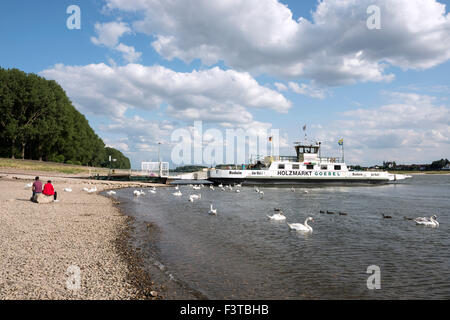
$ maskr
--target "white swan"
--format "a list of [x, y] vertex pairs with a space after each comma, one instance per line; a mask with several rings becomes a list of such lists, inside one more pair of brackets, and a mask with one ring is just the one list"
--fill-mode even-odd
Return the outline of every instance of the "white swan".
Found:
[[209, 209], [208, 214], [213, 215], [217, 215], [217, 209], [213, 209], [213, 205], [211, 203], [210, 207], [210, 211]]
[[142, 191], [136, 190], [133, 191], [134, 196], [138, 196], [142, 195], [141, 192]]
[[294, 192], [295, 192], [295, 188], [293, 187], [291, 187], [291, 191]]
[[189, 200], [190, 202], [194, 202], [194, 200], [202, 199], [201, 198], [201, 194], [194, 194], [189, 196]]
[[220, 188], [224, 187], [223, 186], [223, 184], [221, 183], [217, 186]]
[[417, 223], [415, 224], [422, 225], [432, 227], [437, 227], [439, 226], [439, 222], [435, 219], [437, 219], [436, 215], [433, 215], [433, 216], [429, 218], [423, 217], [419, 217], [413, 220]]
[[150, 193], [155, 194], [156, 192], [156, 190], [152, 189], [151, 188]]
[[271, 216], [267, 215], [267, 217], [271, 220], [281, 221], [286, 219], [286, 218], [282, 212], [280, 210], [280, 212], [275, 214]]
[[306, 190], [304, 190], [304, 193], [306, 194], [310, 193]]
[[178, 191], [174, 193], [171, 193], [175, 196], [182, 196], [182, 195], [181, 191]]
[[298, 223], [291, 224], [287, 223], [288, 227], [289, 225], [290, 230], [294, 230], [304, 232], [312, 233], [313, 230], [311, 226], [308, 225], [308, 221], [310, 221], [314, 222], [314, 220], [312, 217], [308, 217], [305, 221], [304, 224]]
[[214, 190], [214, 189], [213, 185], [211, 185], [208, 187], [212, 190]]
[[235, 187], [239, 187], [238, 188], [243, 186], [240, 184], [236, 184]]
[[114, 195], [117, 193], [115, 191], [111, 190], [112, 191], [108, 191], [107, 194], [110, 195]]
[[89, 193], [93, 193], [97, 191], [97, 189], [95, 186], [94, 188], [88, 189], [87, 192]]
[[195, 190], [200, 190], [201, 188], [201, 186], [193, 186], [192, 188]]
[[240, 193], [241, 191], [238, 189], [235, 190], [236, 193]]
[[63, 190], [66, 192], [72, 192], [72, 189], [70, 188], [64, 188]]
[[175, 186], [175, 190], [179, 190], [179, 186], [177, 186], [179, 185]]

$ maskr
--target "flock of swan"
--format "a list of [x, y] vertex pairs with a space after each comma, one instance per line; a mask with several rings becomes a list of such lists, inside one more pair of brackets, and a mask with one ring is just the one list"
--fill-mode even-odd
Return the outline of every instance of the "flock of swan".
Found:
[[[134, 196], [137, 197], [144, 195], [145, 195], [145, 193], [142, 189], [140, 190], [134, 190], [133, 193]], [[157, 193], [156, 192], [156, 188], [154, 187], [153, 187], [149, 189], [149, 192], [153, 194]], [[114, 193], [115, 195], [115, 192]]]
[[[404, 218], [408, 220], [413, 220], [418, 225], [435, 228], [439, 227], [436, 214], [428, 218], [426, 217], [418, 217], [414, 219], [405, 217]], [[290, 224], [286, 222], [290, 229], [293, 230], [312, 233], [313, 229], [308, 224], [309, 221], [314, 222], [313, 217], [308, 217], [303, 224], [299, 223], [294, 223]], [[267, 216], [270, 220], [277, 221], [285, 221], [286, 217], [282, 211], [276, 208], [277, 213], [271, 216]], [[200, 193], [198, 194], [190, 194], [188, 201], [193, 202], [202, 198]], [[229, 185], [224, 186], [222, 183], [217, 186], [222, 191], [230, 190], [228, 191], [233, 191], [233, 186]], [[134, 190], [133, 193], [136, 198], [146, 194], [142, 189], [140, 190]], [[180, 197], [182, 196], [179, 186], [175, 186], [176, 192], [172, 193], [173, 196]], [[208, 212], [210, 215], [217, 215], [217, 209], [214, 209], [212, 203]], [[85, 188], [81, 189], [88, 193], [92, 193], [97, 192], [97, 188]], [[200, 190], [205, 187], [202, 183], [201, 185], [188, 185], [195, 190]], [[264, 192], [257, 187], [254, 187], [254, 191], [263, 198]], [[234, 185], [236, 193], [240, 193], [241, 184]], [[157, 188], [153, 187], [149, 189], [149, 193], [155, 194]], [[111, 190], [106, 193], [111, 196], [116, 195], [115, 191]], [[382, 214], [383, 218], [388, 219], [392, 218], [392, 216]], [[66, 188], [62, 189], [66, 192], [72, 192], [72, 188]], [[32, 183], [28, 183], [24, 188], [32, 188]], [[296, 188], [291, 187], [291, 192], [296, 192]], [[209, 188], [214, 191], [214, 186], [210, 184]], [[347, 215], [347, 213], [339, 212], [339, 215]], [[335, 212], [326, 211], [327, 214], [332, 214]], [[304, 193], [310, 193], [306, 190], [303, 190]], [[320, 211], [320, 213], [325, 213], [325, 211]]]
[[[312, 233], [313, 229], [308, 224], [309, 221], [314, 222], [314, 220], [312, 217], [308, 217], [303, 224], [299, 223], [286, 223], [290, 230], [300, 231], [307, 233]], [[226, 185], [220, 184], [216, 187], [223, 191], [229, 190], [230, 191], [234, 191], [239, 194], [241, 185], [239, 184], [234, 185], [235, 190], [232, 185]], [[266, 216], [271, 220], [277, 221], [281, 221], [286, 220], [286, 218], [281, 210], [275, 208], [276, 213], [271, 216]], [[193, 203], [195, 201], [201, 199], [201, 193], [188, 195], [188, 201]], [[174, 186], [176, 191], [172, 193], [173, 196], [178, 197], [182, 197], [183, 195], [178, 186]], [[207, 214], [217, 216], [217, 209], [213, 208], [213, 204], [210, 204], [210, 208]], [[203, 184], [197, 185], [192, 185], [188, 185], [194, 190], [200, 190], [205, 187]], [[146, 193], [142, 190], [134, 190], [133, 193], [136, 198]], [[254, 191], [261, 196], [261, 200], [264, 195], [264, 191], [260, 190], [258, 187], [254, 187]], [[156, 193], [155, 187], [150, 189], [150, 193]], [[209, 185], [209, 189], [215, 190], [213, 185]], [[291, 191], [295, 192], [295, 189], [291, 187]], [[309, 193], [305, 189], [304, 193]], [[112, 195], [109, 191], [108, 194]]]
[[[291, 230], [307, 233], [313, 233], [313, 228], [307, 222], [314, 222], [314, 217], [307, 217], [304, 223], [289, 223], [286, 221], [286, 217], [281, 209], [275, 208], [274, 210], [276, 213], [272, 215], [266, 215], [272, 221], [284, 221]], [[413, 220], [418, 225], [429, 227], [438, 227], [439, 225], [436, 215], [429, 218], [423, 217], [418, 217], [414, 219], [408, 217], [408, 220]], [[238, 188], [242, 186], [239, 183], [233, 186], [229, 185], [224, 186], [223, 184], [220, 184], [216, 187], [223, 191], [229, 190], [238, 193], [242, 192]], [[188, 195], [188, 201], [193, 203], [193, 202], [201, 199], [201, 193]], [[172, 193], [173, 196], [178, 197], [182, 197], [183, 195], [178, 185], [174, 187], [176, 191]], [[133, 194], [136, 198], [145, 194], [144, 190], [134, 190]], [[217, 216], [217, 209], [213, 209], [213, 204], [210, 204], [210, 209], [208, 214]], [[189, 186], [194, 190], [200, 190], [205, 187], [203, 184], [197, 185], [191, 185]], [[261, 200], [264, 196], [264, 192], [257, 187], [254, 187], [254, 191], [261, 196]], [[327, 212], [321, 210], [320, 213], [334, 214], [336, 212], [326, 211]], [[156, 187], [150, 188], [150, 193], [156, 193]], [[110, 195], [115, 194], [114, 190], [106, 193]], [[290, 190], [295, 193], [297, 191], [293, 186]], [[213, 185], [209, 185], [209, 189], [215, 190]], [[339, 212], [339, 215], [348, 215], [344, 212]], [[383, 214], [383, 218], [393, 218], [391, 217]], [[306, 189], [302, 191], [306, 194], [309, 193]], [[92, 190], [84, 190], [88, 192]]]

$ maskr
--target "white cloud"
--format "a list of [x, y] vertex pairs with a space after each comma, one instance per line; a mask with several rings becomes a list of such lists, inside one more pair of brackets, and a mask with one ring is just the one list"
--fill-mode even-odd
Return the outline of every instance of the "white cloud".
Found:
[[252, 122], [253, 118], [252, 114], [243, 107], [239, 105], [230, 105], [225, 108], [223, 104], [210, 101], [211, 103], [202, 108], [195, 108], [195, 107], [179, 110], [171, 106], [168, 107], [167, 112], [169, 114], [173, 117], [182, 120], [192, 121], [197, 120], [205, 120], [211, 122], [231, 122], [237, 124], [243, 124]]
[[104, 140], [106, 144], [118, 149], [130, 155], [136, 156], [139, 153], [145, 152], [145, 156], [155, 159], [156, 152], [158, 151], [158, 142], [162, 142], [166, 146], [170, 146], [170, 140], [169, 138], [174, 126], [169, 120], [157, 121], [150, 121], [138, 116], [134, 116], [130, 118], [123, 116], [125, 117], [116, 118], [106, 125], [100, 125], [99, 132], [103, 135], [108, 137]]
[[119, 20], [114, 22], [104, 23], [96, 23], [94, 27], [98, 37], [91, 37], [91, 42], [99, 46], [104, 46], [122, 53], [125, 60], [132, 63], [138, 61], [143, 53], [139, 52], [136, 52], [135, 48], [131, 46], [128, 46], [122, 43], [119, 43], [119, 39], [126, 34], [130, 34], [132, 31], [128, 24]]
[[96, 32], [98, 36], [96, 37], [91, 37], [91, 41], [95, 44], [99, 46], [105, 46], [111, 48], [115, 47], [119, 43], [119, 39], [125, 34], [131, 33], [131, 29], [126, 22], [114, 21], [116, 22], [102, 23], [96, 23], [94, 27]]
[[104, 138], [105, 145], [108, 147], [114, 148], [123, 152], [128, 152], [129, 150], [129, 145], [126, 143], [119, 141], [111, 141], [111, 140], [106, 138], [105, 140]]
[[294, 92], [298, 94], [305, 95], [313, 98], [324, 99], [326, 96], [326, 91], [323, 89], [314, 87], [309, 85], [303, 84], [300, 85], [294, 82], [289, 82], [289, 88]]
[[326, 98], [327, 94], [327, 90], [323, 88], [312, 85], [304, 84], [306, 83], [299, 84], [295, 82], [289, 81], [287, 85], [284, 84], [279, 82], [275, 82], [274, 85], [279, 92], [285, 92], [290, 90], [295, 93], [311, 97], [312, 98], [322, 99]]
[[341, 113], [342, 120], [336, 120], [331, 124], [315, 130], [320, 140], [327, 142], [326, 147], [330, 151], [337, 151], [337, 140], [343, 136], [345, 142], [347, 159], [349, 162], [371, 164], [380, 163], [384, 160], [388, 160], [406, 163], [426, 163], [437, 159], [446, 158], [450, 152], [450, 109], [446, 106], [436, 104], [436, 99], [431, 96], [400, 92], [383, 92], [393, 102], [374, 109], [358, 109]]
[[136, 52], [134, 47], [125, 45], [121, 43], [115, 47], [115, 49], [123, 54], [124, 59], [128, 62], [133, 63], [139, 60], [142, 54], [141, 52]]
[[125, 66], [109, 66], [102, 63], [83, 66], [67, 66], [60, 64], [39, 73], [44, 77], [58, 81], [66, 91], [77, 107], [84, 112], [113, 117], [121, 117], [129, 108], [136, 108], [149, 111], [157, 109], [164, 105], [168, 106], [166, 110], [169, 116], [182, 119], [240, 123], [252, 121], [252, 116], [246, 108], [257, 108], [270, 109], [285, 114], [291, 106], [291, 102], [278, 92], [260, 85], [250, 74], [231, 70], [223, 70], [217, 67], [209, 69], [187, 73], [177, 72], [161, 66], [145, 66], [137, 64], [129, 64]]
[[277, 90], [281, 92], [283, 91], [287, 91], [288, 89], [288, 88], [285, 84], [277, 82], [275, 82], [274, 85], [277, 89]]
[[[179, 58], [187, 62], [199, 58], [206, 66], [221, 60], [234, 69], [255, 72], [265, 72], [276, 76], [310, 79], [317, 84], [336, 85], [369, 81], [391, 81], [394, 76], [386, 72], [386, 68], [390, 65], [406, 69], [426, 69], [447, 61], [450, 57], [450, 17], [445, 11], [445, 6], [435, 0], [325, 0], [318, 2], [311, 21], [301, 18], [297, 21], [292, 18], [292, 13], [288, 7], [274, 0], [224, 0], [219, 3], [206, 0], [186, 1], [124, 0], [107, 0], [107, 8], [140, 13], [141, 18], [133, 23], [133, 29], [155, 37], [151, 46], [166, 59]], [[381, 10], [381, 30], [369, 30], [366, 25], [368, 5], [378, 5]]]

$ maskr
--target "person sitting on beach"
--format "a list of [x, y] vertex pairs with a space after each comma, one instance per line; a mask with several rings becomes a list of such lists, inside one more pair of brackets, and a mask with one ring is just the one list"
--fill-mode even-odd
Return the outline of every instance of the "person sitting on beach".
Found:
[[32, 192], [33, 192], [32, 196], [30, 200], [32, 201], [36, 201], [37, 194], [43, 193], [42, 192], [42, 182], [40, 181], [38, 176], [34, 178], [36, 179], [35, 180], [32, 186]]
[[52, 196], [53, 194], [54, 200], [55, 201], [57, 201], [57, 192], [55, 191], [53, 186], [50, 180], [48, 180], [44, 187], [44, 188], [42, 193], [47, 196]]

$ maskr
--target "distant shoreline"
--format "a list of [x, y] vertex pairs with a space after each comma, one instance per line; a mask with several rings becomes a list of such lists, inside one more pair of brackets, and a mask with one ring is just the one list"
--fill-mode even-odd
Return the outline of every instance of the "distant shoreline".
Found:
[[392, 171], [388, 170], [389, 173], [394, 174], [414, 175], [450, 175], [450, 171], [447, 172], [443, 171], [415, 171], [411, 172], [405, 171]]

